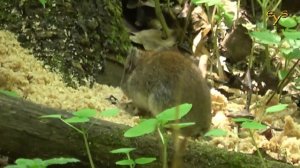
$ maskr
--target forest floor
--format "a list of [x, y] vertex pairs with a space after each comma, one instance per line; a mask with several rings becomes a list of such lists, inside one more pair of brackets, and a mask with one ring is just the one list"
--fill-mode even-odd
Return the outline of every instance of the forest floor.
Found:
[[[49, 67], [46, 66], [40, 61], [35, 58], [30, 50], [22, 48], [16, 39], [15, 35], [7, 31], [0, 31], [0, 89], [14, 91], [20, 96], [35, 103], [44, 105], [58, 109], [63, 109], [72, 112], [80, 109], [87, 108], [95, 109], [100, 112], [107, 109], [119, 107], [111, 102], [108, 98], [112, 96], [121, 102], [127, 101], [120, 88], [100, 84], [96, 84], [91, 88], [87, 86], [80, 86], [76, 88], [69, 87], [63, 82], [61, 74], [57, 72], [51, 72]], [[258, 132], [254, 132], [254, 138], [259, 148], [263, 150], [271, 157], [280, 160], [296, 165], [300, 165], [300, 125], [293, 119], [292, 115], [296, 112], [297, 108], [295, 104], [291, 103], [286, 111], [270, 116], [263, 116], [262, 120], [277, 128], [282, 128], [281, 132], [272, 129], [272, 135], [269, 139], [265, 134]], [[237, 98], [233, 100], [228, 101], [226, 97], [214, 89], [211, 89], [213, 113], [212, 128], [218, 128], [227, 131], [227, 135], [223, 137], [214, 137], [207, 143], [233, 151], [237, 151], [247, 153], [252, 153], [256, 151], [251, 138], [247, 130], [238, 130], [231, 118], [227, 117], [228, 113], [243, 111], [246, 98], [245, 94], [237, 90], [233, 91]], [[139, 121], [139, 117], [131, 116], [122, 109], [117, 117], [109, 118], [101, 118], [109, 121], [133, 126]], [[255, 108], [255, 114], [261, 114], [266, 108]], [[263, 97], [253, 95], [253, 103], [263, 99]]]

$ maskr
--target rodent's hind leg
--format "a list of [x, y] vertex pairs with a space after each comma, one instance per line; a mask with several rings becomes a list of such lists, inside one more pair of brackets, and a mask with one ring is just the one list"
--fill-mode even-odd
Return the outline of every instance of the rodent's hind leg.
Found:
[[152, 116], [151, 112], [147, 110], [140, 108], [139, 108], [136, 106], [135, 105], [133, 102], [125, 102], [127, 103], [123, 102], [125, 103], [120, 103], [120, 108], [127, 112], [128, 113], [133, 116], [137, 116], [150, 117]]
[[150, 111], [140, 108], [136, 108], [137, 114], [139, 116], [145, 117], [148, 118], [153, 117], [152, 113]]

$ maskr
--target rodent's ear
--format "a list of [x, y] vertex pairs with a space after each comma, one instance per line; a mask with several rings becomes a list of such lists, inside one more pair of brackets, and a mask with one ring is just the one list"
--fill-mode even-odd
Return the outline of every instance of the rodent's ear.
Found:
[[140, 55], [139, 52], [140, 52], [137, 48], [133, 47], [129, 50], [125, 65], [125, 73], [131, 73], [135, 68], [137, 64], [138, 60], [140, 56], [138, 55]]

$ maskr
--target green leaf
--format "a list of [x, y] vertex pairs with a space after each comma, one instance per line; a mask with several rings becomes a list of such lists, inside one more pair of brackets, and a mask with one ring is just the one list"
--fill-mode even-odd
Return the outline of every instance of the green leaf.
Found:
[[254, 121], [248, 118], [235, 118], [231, 120], [235, 121], [233, 122], [243, 122], [250, 121], [248, 122]]
[[300, 32], [298, 31], [284, 31], [282, 32], [285, 38], [291, 39], [295, 40], [300, 39]]
[[258, 130], [267, 128], [267, 126], [262, 124], [255, 121], [249, 121], [251, 122], [247, 121], [245, 122], [243, 122], [241, 126], [243, 128], [249, 129], [253, 129]]
[[44, 115], [39, 118], [53, 118], [60, 119], [63, 117], [59, 114], [54, 114], [50, 115]]
[[251, 32], [250, 35], [259, 42], [263, 44], [271, 45], [274, 44], [279, 44], [281, 40], [281, 37], [278, 35], [267, 30], [265, 31], [260, 31], [262, 32], [254, 31], [256, 32]]
[[67, 158], [61, 157], [59, 158], [55, 158], [49, 159], [44, 161], [47, 166], [52, 165], [58, 164], [60, 165], [70, 163], [74, 163], [79, 162], [81, 161], [75, 158]]
[[288, 54], [284, 55], [286, 59], [290, 60], [293, 59], [300, 59], [300, 52], [299, 48], [296, 48], [294, 49], [290, 52]]
[[293, 49], [291, 48], [280, 48], [279, 51], [285, 56], [289, 54], [289, 53], [293, 51]]
[[184, 103], [186, 104], [182, 104], [176, 107], [173, 107], [165, 110], [157, 115], [156, 116], [157, 119], [161, 121], [171, 121], [175, 120], [180, 119], [184, 116], [191, 110], [192, 106], [192, 104]]
[[8, 96], [15, 97], [20, 97], [15, 91], [1, 90], [0, 88], [0, 93], [4, 94]]
[[47, 0], [39, 0], [39, 1], [43, 6], [44, 9], [45, 7], [45, 3], [46, 5]]
[[116, 165], [133, 165], [136, 163], [131, 159], [124, 159], [126, 160], [121, 160], [116, 162]]
[[221, 16], [216, 14], [214, 18], [217, 22], [221, 22], [219, 21], [223, 18]]
[[227, 132], [221, 129], [213, 129], [209, 131], [203, 136], [217, 137], [224, 136], [228, 135], [227, 134]]
[[297, 26], [298, 23], [297, 22], [295, 18], [291, 17], [288, 17], [284, 18], [280, 18], [279, 20], [279, 24], [284, 27], [288, 28], [292, 28]]
[[226, 12], [224, 12], [224, 21], [227, 27], [232, 27], [234, 19], [234, 15], [230, 13]]
[[286, 38], [295, 40], [300, 39], [300, 32], [298, 31], [284, 31], [282, 32], [285, 37]]
[[16, 165], [20, 166], [21, 167], [25, 166], [24, 168], [30, 167], [31, 168], [46, 168], [46, 164], [43, 162], [44, 161], [38, 158], [34, 159], [27, 159], [21, 158], [19, 159], [18, 159], [15, 161]]
[[132, 151], [137, 149], [135, 148], [118, 148], [120, 149], [116, 149], [109, 152], [114, 153], [123, 153], [127, 154]]
[[253, 120], [246, 118], [233, 118], [234, 123], [235, 122], [239, 122], [237, 123], [241, 122], [245, 122], [248, 121], [249, 122], [253, 121]]
[[143, 164], [148, 164], [155, 161], [157, 159], [153, 157], [141, 157], [143, 158], [139, 158], [135, 159], [135, 163], [138, 164], [142, 165]]
[[89, 120], [89, 118], [83, 117], [79, 117], [75, 116], [67, 119], [64, 119], [65, 122], [70, 123], [82, 123], [90, 121]]
[[296, 16], [295, 19], [297, 22], [298, 23], [300, 23], [300, 16]]
[[7, 168], [27, 168], [27, 166], [25, 165], [20, 166], [22, 165], [8, 165], [4, 167]]
[[124, 136], [127, 137], [136, 137], [144, 135], [150, 133], [154, 132], [157, 126], [158, 121], [155, 119], [149, 119], [147, 120], [146, 120], [131, 128], [124, 133]]
[[266, 113], [274, 113], [279, 112], [286, 109], [288, 105], [289, 104], [278, 104], [267, 108], [266, 111]]
[[[15, 162], [17, 165], [33, 165], [34, 163], [34, 159], [28, 159], [22, 158], [17, 159]], [[36, 160], [42, 160], [40, 159], [35, 159]]]
[[111, 117], [115, 116], [119, 113], [119, 109], [115, 108], [116, 109], [109, 109], [104, 111], [100, 113], [101, 116], [106, 117]]
[[280, 80], [283, 80], [286, 76], [288, 73], [288, 71], [286, 70], [279, 70], [278, 75]]
[[197, 5], [200, 5], [204, 3], [208, 6], [216, 5], [220, 5], [222, 3], [221, 0], [192, 0], [192, 4], [193, 3]]
[[77, 111], [72, 113], [73, 115], [78, 117], [87, 118], [94, 117], [96, 115], [97, 111], [93, 109], [85, 108], [87, 109], [81, 109]]

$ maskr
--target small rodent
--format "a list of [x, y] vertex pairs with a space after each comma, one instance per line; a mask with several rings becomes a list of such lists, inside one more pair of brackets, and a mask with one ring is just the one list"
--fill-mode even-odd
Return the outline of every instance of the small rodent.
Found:
[[209, 88], [198, 67], [178, 52], [172, 51], [145, 52], [143, 53], [137, 49], [133, 48], [129, 53], [124, 67], [124, 71], [121, 83], [121, 88], [128, 98], [132, 99], [134, 105], [141, 109], [148, 111], [155, 115], [168, 108], [184, 103], [190, 103], [193, 105], [191, 111], [180, 121], [189, 122], [195, 122], [195, 125], [181, 129], [181, 134], [184, 136], [198, 136], [203, 134], [209, 129], [211, 122], [211, 101]]

